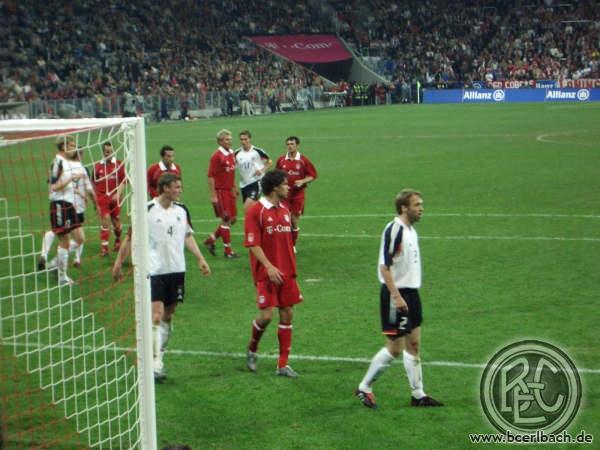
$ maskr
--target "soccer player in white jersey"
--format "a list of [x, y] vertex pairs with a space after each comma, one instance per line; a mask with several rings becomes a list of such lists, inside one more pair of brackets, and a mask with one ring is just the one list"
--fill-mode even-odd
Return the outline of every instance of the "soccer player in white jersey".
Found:
[[373, 384], [390, 365], [392, 361], [402, 353], [404, 365], [411, 389], [411, 406], [422, 407], [442, 406], [443, 404], [424, 393], [421, 362], [419, 357], [420, 341], [420, 327], [422, 320], [421, 303], [418, 290], [421, 286], [421, 264], [417, 233], [413, 225], [421, 218], [423, 211], [423, 202], [421, 194], [417, 191], [405, 188], [396, 197], [395, 204], [398, 215], [384, 229], [379, 250], [378, 277], [381, 284], [380, 303], [382, 330], [387, 339], [385, 346], [374, 356], [366, 373], [355, 392], [356, 395], [364, 406], [371, 408], [377, 407], [372, 388]]
[[260, 186], [260, 181], [264, 175], [271, 166], [272, 162], [268, 154], [262, 149], [253, 145], [251, 141], [251, 133], [247, 130], [243, 130], [239, 135], [241, 147], [235, 151], [236, 168], [238, 169], [240, 190], [242, 194], [242, 200], [245, 211], [257, 201], [261, 193]]
[[85, 220], [84, 216], [89, 199], [96, 205], [96, 198], [94, 189], [87, 170], [81, 163], [81, 159], [83, 150], [79, 149], [73, 156], [73, 158], [70, 162], [74, 174], [80, 174], [79, 179], [75, 182], [75, 191], [74, 204], [78, 222], [81, 226], [77, 228], [73, 231], [74, 240], [71, 240], [69, 249], [74, 255], [74, 266], [79, 267], [81, 263], [81, 257], [85, 240], [85, 236], [83, 226]]
[[[180, 177], [172, 173], [164, 173], [158, 180], [158, 195], [148, 205], [149, 245], [149, 268], [151, 288], [153, 333], [154, 377], [158, 382], [166, 378], [163, 361], [163, 355], [172, 331], [172, 319], [178, 303], [183, 302], [184, 296], [184, 281], [186, 266], [184, 248], [188, 249], [194, 256], [203, 275], [210, 275], [210, 269], [194, 238], [189, 211], [183, 204], [178, 202], [182, 192], [182, 185]], [[128, 238], [120, 250], [113, 267], [113, 276], [119, 279], [122, 265], [130, 249], [130, 240]]]
[[[49, 182], [50, 218], [52, 231], [59, 239], [57, 254], [57, 260], [58, 280], [59, 284], [70, 284], [74, 282], [67, 274], [70, 241], [69, 234], [81, 225], [78, 220], [74, 204], [76, 195], [76, 184], [81, 177], [81, 172], [75, 171], [71, 161], [77, 154], [76, 142], [73, 136], [60, 136], [56, 139], [57, 153], [51, 165]], [[42, 254], [38, 263], [38, 269], [43, 270], [45, 266], [45, 259], [49, 248], [44, 241]], [[78, 240], [78, 236], [74, 235], [73, 237], [77, 245], [82, 244]], [[47, 240], [46, 234], [43, 241]]]

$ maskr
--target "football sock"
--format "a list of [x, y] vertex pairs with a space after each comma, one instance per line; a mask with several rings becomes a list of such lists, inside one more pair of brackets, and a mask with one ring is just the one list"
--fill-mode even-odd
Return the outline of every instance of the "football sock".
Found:
[[161, 337], [161, 343], [160, 352], [164, 352], [166, 348], [170, 338], [172, 330], [172, 327], [171, 322], [162, 321], [162, 319], [159, 326], [159, 329]]
[[115, 238], [116, 240], [120, 240], [122, 232], [122, 228], [120, 225], [119, 227], [115, 227], [114, 230]]
[[299, 234], [300, 229], [298, 228], [292, 228], [292, 236], [293, 244], [295, 245], [297, 241]]
[[105, 226], [101, 226], [100, 233], [100, 237], [101, 245], [104, 246], [108, 246], [109, 244], [109, 229], [104, 227]]
[[209, 245], [214, 244], [216, 240], [215, 234], [213, 233], [211, 233], [207, 238], [206, 240], [205, 238], [204, 244]]
[[224, 248], [226, 254], [230, 254], [232, 252], [231, 247], [231, 237], [230, 226], [220, 225], [220, 234], [223, 240]]
[[414, 398], [419, 399], [426, 395], [423, 390], [422, 371], [422, 367], [421, 362], [419, 357], [412, 355], [406, 351], [403, 351], [403, 359], [404, 365], [407, 375], [411, 389], [411, 393]]
[[57, 264], [58, 274], [59, 280], [67, 276], [67, 272], [69, 252], [68, 250], [60, 246], [59, 245], [57, 252]]
[[214, 233], [211, 235], [211, 239], [212, 237], [215, 242], [220, 236], [221, 238], [221, 225], [219, 225], [216, 229]]
[[81, 243], [77, 248], [75, 252], [75, 261], [79, 261], [78, 262], [81, 260], [82, 250], [83, 252], [84, 243]]
[[42, 246], [41, 255], [44, 259], [47, 259], [48, 255], [48, 253], [50, 250], [54, 241], [55, 235], [56, 234], [52, 231], [47, 231], [44, 235], [42, 242]]
[[255, 320], [253, 320], [252, 325], [252, 331], [251, 338], [250, 342], [248, 346], [248, 350], [252, 352], [257, 352], [259, 342], [267, 326], [261, 328]]
[[287, 366], [289, 355], [291, 349], [292, 331], [292, 324], [280, 323], [279, 322], [278, 329], [279, 353], [278, 368], [282, 368]]
[[359, 390], [369, 393], [372, 393], [372, 385], [390, 365], [394, 358], [394, 356], [390, 353], [386, 347], [383, 347], [373, 358], [367, 371], [363, 379], [359, 385]]
[[153, 323], [152, 327], [153, 347], [153, 356], [155, 360], [159, 359], [161, 344], [161, 340], [160, 325], [154, 325]]

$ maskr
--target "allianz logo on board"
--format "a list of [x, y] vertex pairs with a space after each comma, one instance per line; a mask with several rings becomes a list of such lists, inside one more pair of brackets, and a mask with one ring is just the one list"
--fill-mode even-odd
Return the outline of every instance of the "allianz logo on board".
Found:
[[550, 99], [567, 100], [574, 100], [585, 101], [589, 99], [590, 95], [590, 91], [587, 89], [581, 89], [577, 91], [566, 92], [561, 90], [548, 90], [545, 98], [546, 100]]
[[464, 91], [463, 95], [462, 100], [492, 100], [498, 102], [504, 100], [505, 94], [503, 90], [498, 90], [491, 92], [482, 92], [475, 90]]

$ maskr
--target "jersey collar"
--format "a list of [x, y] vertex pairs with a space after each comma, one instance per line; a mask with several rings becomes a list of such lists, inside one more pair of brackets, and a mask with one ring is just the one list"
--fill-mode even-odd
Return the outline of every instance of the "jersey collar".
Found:
[[264, 207], [268, 209], [275, 208], [276, 206], [269, 201], [266, 197], [261, 197], [259, 200], [259, 201]]
[[231, 150], [227, 150], [221, 146], [219, 146], [218, 149], [223, 155], [227, 156], [233, 152]]
[[161, 171], [174, 170], [175, 170], [175, 165], [173, 162], [168, 169], [167, 167], [161, 159], [158, 164], [161, 170]]
[[[112, 156], [110, 159], [110, 163], [112, 164], [116, 164], [116, 157]], [[106, 164], [106, 159], [103, 159], [102, 162], [104, 164]]]
[[300, 152], [298, 151], [296, 151], [296, 156], [293, 158], [292, 159], [289, 155], [289, 152], [286, 153], [286, 158], [284, 159], [290, 160], [294, 160], [299, 161], [300, 159]]
[[395, 222], [404, 227], [408, 229], [412, 229], [412, 226], [405, 223], [404, 223], [400, 217], [401, 216], [395, 216], [394, 219]]

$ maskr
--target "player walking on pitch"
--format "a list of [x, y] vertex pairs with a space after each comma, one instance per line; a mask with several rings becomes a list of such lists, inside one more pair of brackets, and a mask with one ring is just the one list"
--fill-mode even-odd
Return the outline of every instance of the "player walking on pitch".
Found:
[[212, 255], [216, 255], [215, 243], [220, 237], [223, 241], [224, 257], [232, 259], [239, 257], [231, 248], [231, 227], [236, 221], [237, 215], [236, 200], [237, 190], [235, 184], [235, 155], [231, 149], [232, 135], [229, 130], [221, 129], [217, 135], [218, 148], [211, 156], [208, 173], [208, 182], [210, 198], [216, 216], [222, 220], [215, 232], [211, 233], [203, 243]]
[[245, 246], [249, 248], [252, 273], [257, 294], [258, 315], [252, 323], [251, 337], [247, 351], [247, 367], [254, 372], [257, 368], [257, 349], [262, 335], [272, 319], [274, 309], [278, 307], [279, 313], [278, 338], [279, 344], [279, 356], [276, 375], [295, 378], [299, 375], [287, 364], [291, 347], [292, 331], [293, 306], [303, 300], [296, 281], [296, 260], [293, 248], [292, 232], [290, 212], [282, 203], [289, 191], [285, 172], [278, 170], [266, 173], [261, 181], [261, 185], [264, 196], [247, 210], [245, 218]]
[[235, 153], [236, 166], [239, 174], [239, 181], [243, 205], [246, 210], [257, 201], [260, 195], [260, 180], [271, 166], [272, 162], [268, 154], [262, 149], [253, 145], [251, 141], [251, 134], [249, 130], [244, 130], [239, 135], [241, 146]]
[[[210, 269], [194, 238], [189, 212], [183, 204], [178, 202], [182, 192], [182, 181], [176, 174], [166, 173], [159, 178], [157, 187], [159, 195], [148, 204], [149, 247], [149, 265], [152, 306], [153, 364], [155, 380], [162, 381], [166, 376], [164, 369], [163, 356], [172, 331], [172, 319], [178, 303], [183, 302], [185, 293], [184, 282], [186, 267], [184, 248], [188, 249], [194, 256], [203, 275], [210, 275]], [[131, 242], [129, 237], [124, 247], [120, 250], [112, 271], [114, 279], [120, 279], [122, 266], [130, 250]]]
[[422, 308], [418, 290], [421, 286], [421, 264], [417, 233], [414, 224], [420, 220], [423, 212], [423, 201], [420, 192], [404, 188], [396, 197], [395, 204], [398, 215], [385, 228], [382, 235], [379, 253], [378, 276], [381, 284], [380, 303], [382, 330], [387, 339], [385, 346], [374, 356], [366, 373], [355, 392], [356, 395], [364, 406], [371, 408], [377, 407], [372, 389], [372, 385], [401, 353], [411, 389], [411, 406], [431, 407], [444, 405], [424, 393], [421, 362], [419, 357], [420, 343], [420, 326], [422, 322]]
[[288, 197], [286, 201], [292, 214], [292, 237], [295, 246], [298, 238], [300, 217], [304, 212], [305, 190], [308, 184], [317, 179], [317, 172], [311, 161], [303, 154], [299, 152], [300, 139], [295, 136], [291, 136], [286, 139], [287, 152], [279, 157], [276, 163], [276, 168], [284, 171], [287, 175], [287, 180], [290, 188]]

